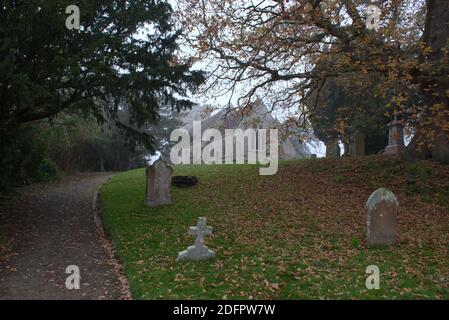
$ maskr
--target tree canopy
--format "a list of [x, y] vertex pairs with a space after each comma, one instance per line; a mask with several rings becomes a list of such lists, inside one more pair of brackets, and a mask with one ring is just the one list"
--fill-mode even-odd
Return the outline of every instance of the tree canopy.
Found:
[[[227, 89], [231, 94], [239, 90], [243, 93], [239, 100], [240, 105], [246, 106], [256, 96], [263, 96], [273, 108], [296, 107], [300, 116], [307, 117], [314, 111], [307, 108], [305, 102], [320, 82], [329, 78], [338, 78], [341, 85], [348, 85], [352, 91], [361, 93], [369, 87], [373, 95], [388, 99], [387, 111], [401, 116], [416, 138], [410, 147], [439, 160], [449, 160], [449, 118], [448, 109], [449, 89], [448, 85], [449, 63], [448, 54], [449, 24], [449, 2], [436, 0], [387, 0], [374, 2], [362, 0], [269, 0], [247, 1], [215, 0], [181, 0], [177, 13], [186, 27], [185, 40], [194, 50], [192, 58], [203, 61], [218, 61], [211, 72], [207, 89], [216, 87], [218, 95]], [[379, 24], [375, 29], [367, 27], [369, 5], [375, 5], [380, 9]]]
[[[3, 2], [0, 6], [0, 128], [2, 134], [23, 124], [43, 119], [50, 119], [64, 111], [80, 111], [85, 114], [94, 116], [100, 122], [113, 121], [127, 134], [131, 141], [144, 143], [151, 151], [155, 142], [148, 133], [140, 129], [145, 123], [157, 121], [161, 104], [168, 105], [176, 109], [188, 108], [192, 103], [186, 96], [190, 90], [194, 90], [203, 80], [202, 72], [190, 70], [189, 65], [177, 62], [176, 56], [178, 31], [173, 24], [171, 7], [166, 1], [152, 0], [121, 1], [117, 0], [95, 0], [73, 1], [80, 9], [80, 30], [66, 28], [66, 13], [67, 1], [19, 0]], [[125, 103], [130, 113], [128, 123], [121, 122], [118, 116], [119, 111]]]
[[386, 115], [386, 110], [383, 106], [387, 105], [386, 100], [368, 93], [364, 94], [356, 94], [351, 92], [349, 88], [344, 88], [338, 84], [338, 78], [330, 78], [315, 90], [305, 102], [307, 107], [311, 112], [309, 119], [313, 128], [314, 134], [322, 141], [326, 143], [340, 140], [349, 146], [352, 134], [359, 130], [364, 133], [367, 138], [366, 145], [366, 154], [376, 154], [386, 146], [388, 141], [388, 128], [389, 119]]

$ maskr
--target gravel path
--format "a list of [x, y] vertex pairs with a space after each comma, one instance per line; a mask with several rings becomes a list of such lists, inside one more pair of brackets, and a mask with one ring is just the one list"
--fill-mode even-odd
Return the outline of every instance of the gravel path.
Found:
[[[21, 196], [19, 200], [0, 204], [0, 225], [3, 236], [3, 247], [0, 251], [0, 299], [121, 299], [121, 286], [114, 268], [114, 260], [110, 260], [97, 231], [92, 206], [93, 196], [98, 187], [109, 179], [109, 174], [88, 174], [69, 178], [55, 183], [33, 185], [20, 190]], [[65, 283], [68, 276], [65, 272], [68, 265], [79, 266], [81, 278], [79, 291], [66, 289]]]

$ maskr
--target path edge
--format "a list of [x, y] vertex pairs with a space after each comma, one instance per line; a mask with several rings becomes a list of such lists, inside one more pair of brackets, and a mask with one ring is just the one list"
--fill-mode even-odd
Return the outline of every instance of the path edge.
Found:
[[96, 230], [99, 236], [100, 241], [102, 246], [106, 252], [109, 257], [110, 264], [113, 266], [120, 283], [120, 290], [121, 300], [132, 300], [132, 297], [127, 278], [126, 278], [123, 265], [120, 259], [118, 258], [114, 244], [112, 240], [108, 235], [106, 231], [102, 217], [102, 208], [99, 201], [99, 197], [100, 191], [104, 184], [105, 184], [111, 180], [110, 176], [108, 180], [96, 188], [93, 198], [92, 203], [92, 208], [94, 221], [96, 226]]

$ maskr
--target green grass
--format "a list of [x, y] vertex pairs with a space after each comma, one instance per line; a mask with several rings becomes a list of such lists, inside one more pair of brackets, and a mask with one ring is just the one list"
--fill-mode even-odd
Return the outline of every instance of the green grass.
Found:
[[[133, 297], [139, 299], [347, 299], [449, 299], [448, 284], [449, 276], [447, 258], [449, 251], [448, 233], [449, 227], [447, 209], [437, 203], [427, 204], [413, 194], [409, 196], [401, 179], [392, 175], [385, 160], [375, 157], [363, 162], [348, 160], [331, 160], [291, 161], [282, 163], [278, 174], [271, 176], [259, 176], [257, 165], [196, 165], [175, 167], [175, 175], [196, 175], [200, 183], [192, 188], [172, 188], [172, 205], [153, 208], [144, 207], [145, 176], [143, 170], [136, 170], [116, 175], [100, 190], [106, 228], [111, 235], [124, 266]], [[380, 184], [395, 191], [402, 204], [399, 224], [400, 242], [391, 248], [366, 248], [364, 241], [364, 203], [371, 192]], [[199, 216], [207, 217], [209, 225], [214, 226], [214, 234], [206, 238], [206, 244], [217, 253], [216, 258], [209, 261], [176, 263], [177, 253], [193, 243], [194, 238], [187, 235], [187, 228], [195, 224]], [[372, 264], [378, 265], [381, 271], [381, 290], [367, 290], [365, 286], [365, 268]], [[420, 216], [426, 223], [420, 223]]]

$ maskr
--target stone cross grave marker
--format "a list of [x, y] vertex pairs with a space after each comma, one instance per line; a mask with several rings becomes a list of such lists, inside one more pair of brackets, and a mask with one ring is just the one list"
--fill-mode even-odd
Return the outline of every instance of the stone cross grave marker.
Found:
[[367, 245], [391, 245], [396, 241], [397, 235], [397, 215], [399, 203], [395, 195], [390, 191], [384, 188], [379, 188], [371, 194], [365, 206], [366, 211], [367, 237]]
[[189, 246], [186, 250], [179, 252], [178, 256], [177, 261], [183, 261], [190, 260], [195, 261], [204, 260], [215, 257], [215, 252], [211, 250], [206, 246], [204, 244], [204, 236], [212, 234], [213, 227], [207, 226], [207, 221], [205, 217], [200, 217], [197, 222], [197, 226], [193, 227], [189, 227], [188, 234], [191, 235], [196, 236], [196, 238], [193, 246]]
[[158, 159], [152, 165], [147, 168], [146, 173], [146, 183], [145, 204], [148, 206], [157, 206], [171, 203], [171, 181], [173, 170], [164, 160]]
[[403, 126], [401, 122], [397, 120], [397, 118], [395, 115], [395, 119], [389, 125], [389, 137], [388, 146], [385, 148], [384, 153], [386, 155], [399, 155], [405, 148], [404, 139]]

